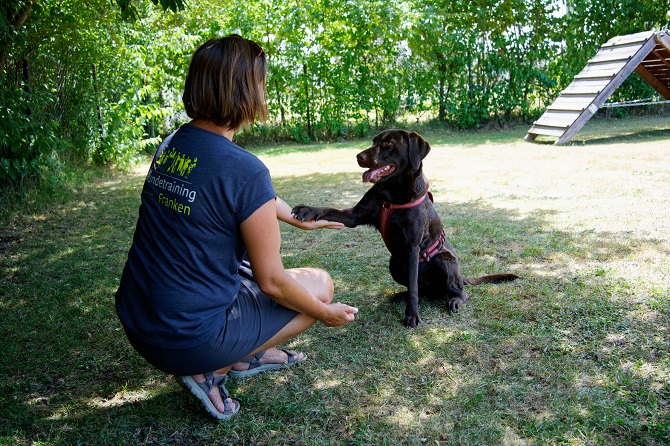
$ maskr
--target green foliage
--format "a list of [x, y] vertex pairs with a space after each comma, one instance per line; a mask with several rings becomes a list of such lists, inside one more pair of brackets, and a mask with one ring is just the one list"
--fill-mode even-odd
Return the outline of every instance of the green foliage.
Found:
[[561, 28], [564, 41], [563, 55], [559, 62], [561, 70], [560, 84], [563, 88], [571, 81], [572, 77], [580, 71], [586, 63], [598, 50], [600, 46], [612, 37], [646, 31], [668, 29], [670, 25], [670, 0], [569, 0], [567, 13], [563, 18]]
[[47, 169], [52, 163], [52, 159], [58, 147], [68, 143], [58, 137], [58, 124], [51, 120], [41, 120], [39, 115], [32, 110], [39, 110], [39, 105], [52, 103], [54, 99], [47, 91], [40, 94], [27, 92], [22, 88], [0, 90], [0, 156], [0, 180], [22, 184], [25, 178], [38, 175]]
[[[395, 3], [384, 0], [306, 0], [233, 2], [169, 0], [94, 0], [84, 3], [74, 0], [15, 0], [7, 3], [0, 25], [0, 79], [4, 123], [0, 124], [0, 183], [18, 183], [30, 176], [58, 177], [54, 170], [63, 162], [127, 166], [154, 149], [162, 137], [187, 120], [180, 98], [189, 58], [195, 47], [209, 38], [237, 32], [262, 44], [270, 65], [267, 85], [270, 120], [239, 135], [238, 141], [253, 145], [269, 141], [327, 141], [367, 136], [383, 128], [402, 125], [432, 125], [462, 129], [509, 126], [535, 118], [611, 36], [669, 27], [670, 0], [571, 0], [565, 4], [551, 0], [452, 1], [444, 0], [407, 0]], [[613, 101], [653, 97], [653, 90], [633, 75], [613, 96]]]
[[[120, 9], [124, 18], [127, 19], [134, 20], [139, 19], [140, 15], [137, 7], [133, 4], [133, 0], [115, 0]], [[159, 5], [165, 10], [171, 10], [174, 12], [185, 9], [186, 4], [186, 0], [151, 0], [154, 5]]]

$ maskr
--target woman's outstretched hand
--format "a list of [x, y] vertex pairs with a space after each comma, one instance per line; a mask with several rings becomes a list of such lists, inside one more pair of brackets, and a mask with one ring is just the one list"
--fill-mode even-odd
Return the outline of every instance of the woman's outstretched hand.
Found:
[[328, 229], [342, 229], [345, 227], [343, 223], [324, 220], [320, 220], [316, 221], [312, 220], [303, 222], [299, 220], [295, 219], [295, 225], [302, 229], [308, 230], [325, 228]]
[[340, 229], [344, 228], [344, 224], [342, 223], [324, 220], [311, 220], [303, 221], [295, 217], [291, 207], [280, 198], [276, 197], [277, 218], [282, 221], [298, 228], [306, 230], [319, 229], [323, 228], [332, 229]]
[[320, 320], [325, 325], [329, 327], [339, 327], [355, 320], [355, 316], [358, 312], [357, 308], [338, 302], [329, 304], [330, 310], [326, 316]]

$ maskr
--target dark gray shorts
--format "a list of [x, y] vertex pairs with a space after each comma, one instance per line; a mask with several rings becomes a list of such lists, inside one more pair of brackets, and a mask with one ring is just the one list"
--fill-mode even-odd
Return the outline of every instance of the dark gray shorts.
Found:
[[253, 278], [248, 263], [245, 261], [239, 270], [242, 278], [241, 287], [234, 303], [227, 311], [227, 319], [225, 324], [211, 340], [196, 347], [185, 349], [168, 349], [158, 348], [147, 344], [127, 333], [131, 344], [148, 362], [161, 371], [176, 375], [192, 375], [210, 372], [233, 364], [246, 357], [284, 328], [298, 313], [280, 305], [261, 292]]

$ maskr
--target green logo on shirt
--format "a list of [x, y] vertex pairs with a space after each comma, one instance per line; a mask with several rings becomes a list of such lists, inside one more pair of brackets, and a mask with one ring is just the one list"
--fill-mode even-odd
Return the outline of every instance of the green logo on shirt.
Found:
[[156, 165], [161, 167], [166, 172], [170, 174], [179, 176], [184, 179], [188, 179], [188, 177], [197, 164], [198, 158], [191, 159], [191, 158], [182, 154], [174, 148], [167, 150], [165, 150], [161, 153], [156, 161]]

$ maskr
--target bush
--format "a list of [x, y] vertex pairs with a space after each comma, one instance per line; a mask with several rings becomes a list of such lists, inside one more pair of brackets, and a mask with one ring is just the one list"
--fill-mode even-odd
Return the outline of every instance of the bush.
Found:
[[8, 183], [22, 184], [26, 178], [39, 175], [47, 170], [53, 163], [59, 148], [69, 147], [69, 143], [58, 136], [58, 123], [48, 118], [43, 119], [37, 111], [46, 109], [54, 100], [53, 96], [46, 93], [29, 93], [20, 88], [8, 88], [0, 90], [0, 100], [3, 104], [0, 108], [0, 181]]

